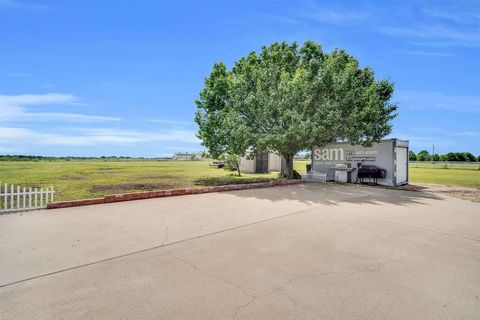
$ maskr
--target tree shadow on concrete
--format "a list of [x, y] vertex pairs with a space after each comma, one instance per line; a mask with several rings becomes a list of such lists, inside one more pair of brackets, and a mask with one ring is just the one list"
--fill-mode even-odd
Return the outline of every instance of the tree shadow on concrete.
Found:
[[444, 200], [444, 198], [435, 194], [419, 191], [409, 191], [404, 189], [390, 188], [379, 186], [352, 184], [320, 183], [303, 183], [296, 185], [282, 186], [249, 190], [226, 192], [232, 195], [238, 197], [263, 199], [274, 202], [288, 200], [297, 201], [310, 204], [333, 205], [339, 205], [343, 203], [360, 204], [371, 204], [375, 205], [390, 204], [398, 205], [425, 204], [426, 200]]

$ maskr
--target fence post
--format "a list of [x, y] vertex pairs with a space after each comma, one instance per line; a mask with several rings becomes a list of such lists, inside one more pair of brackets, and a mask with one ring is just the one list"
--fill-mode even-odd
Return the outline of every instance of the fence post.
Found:
[[40, 188], [40, 206], [42, 209], [43, 205], [43, 188]]
[[39, 207], [36, 205], [38, 205], [38, 201], [37, 197], [38, 193], [38, 188], [35, 188], [34, 199], [34, 208], [35, 208]]
[[6, 212], [8, 209], [7, 196], [8, 198], [7, 192], [8, 194], [8, 185], [9, 184], [5, 183], [4, 188], [4, 208]]
[[54, 201], [54, 192], [55, 194], [54, 186], [51, 186], [51, 201], [49, 202], [53, 203]]
[[22, 205], [23, 203], [23, 208], [21, 209], [26, 209], [26, 187], [23, 187], [23, 191], [22, 194], [23, 198], [23, 202]]
[[17, 201], [16, 206], [18, 211], [20, 208], [20, 186], [17, 185], [17, 196], [16, 194]]
[[28, 196], [29, 194], [29, 201], [28, 208], [30, 209], [32, 206], [32, 189], [33, 188], [29, 187]]
[[10, 202], [11, 200], [10, 206], [11, 210], [14, 210], [14, 185], [11, 185], [10, 198]]

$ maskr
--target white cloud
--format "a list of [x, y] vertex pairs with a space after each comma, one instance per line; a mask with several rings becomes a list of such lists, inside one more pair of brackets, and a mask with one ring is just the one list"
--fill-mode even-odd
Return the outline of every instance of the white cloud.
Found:
[[42, 4], [35, 3], [22, 1], [14, 0], [0, 0], [0, 9], [12, 9], [25, 10], [32, 11], [47, 10], [51, 9], [49, 6]]
[[320, 6], [316, 4], [310, 7], [304, 15], [307, 18], [320, 22], [334, 24], [351, 24], [356, 22], [365, 20], [369, 16], [367, 12], [359, 11], [337, 10], [332, 9]]
[[[433, 4], [409, 3], [399, 4], [393, 12], [389, 6], [372, 6], [366, 5], [355, 8], [343, 6], [341, 4], [329, 5], [306, 0], [298, 3], [296, 11], [288, 14], [285, 18], [293, 19], [298, 22], [308, 22], [339, 25], [355, 25], [361, 28], [365, 28], [369, 31], [403, 39], [412, 44], [433, 47], [459, 46], [470, 47], [480, 47], [480, 8], [476, 2], [458, 3], [441, 3], [437, 2]], [[430, 51], [429, 55], [433, 55]]]
[[[63, 123], [68, 122], [103, 122], [120, 120], [119, 118], [96, 115], [88, 115], [79, 113], [53, 112], [49, 111], [56, 105], [61, 107], [72, 106], [77, 109], [80, 102], [78, 98], [70, 94], [51, 93], [40, 95], [27, 94], [21, 95], [0, 95], [0, 153], [20, 153], [45, 152], [49, 150], [70, 149], [85, 147], [89, 150], [106, 148], [117, 146], [123, 151], [123, 147], [133, 150], [140, 148], [161, 148], [165, 145], [176, 145], [180, 147], [198, 149], [200, 142], [193, 131], [174, 127], [148, 131], [143, 129], [134, 130], [104, 127], [96, 128], [89, 125], [78, 127], [73, 127]], [[162, 119], [153, 119], [154, 122], [174, 125], [189, 124], [185, 122]], [[62, 127], [49, 125], [34, 126], [31, 122], [41, 122], [39, 121], [51, 122], [58, 121]]]
[[448, 57], [452, 56], [452, 54], [447, 52], [426, 51], [416, 50], [407, 50], [409, 51], [405, 51], [405, 53], [413, 55], [422, 56], [429, 56], [444, 57]]
[[192, 124], [185, 121], [170, 120], [166, 119], [148, 119], [146, 120], [152, 122], [156, 123], [172, 125], [189, 125]]
[[442, 110], [449, 110], [457, 112], [472, 113], [480, 113], [480, 96], [466, 95], [459, 95], [436, 92], [412, 91], [396, 91], [396, 98], [401, 108], [405, 107], [415, 109]]
[[410, 146], [413, 150], [418, 151], [424, 149], [431, 150], [433, 145], [438, 153], [446, 153], [451, 151], [466, 150], [474, 153], [478, 152], [476, 141], [480, 141], [480, 131], [476, 130], [469, 130], [461, 131], [451, 128], [447, 128], [430, 126], [428, 127], [421, 126], [417, 127], [408, 128], [408, 132], [404, 131], [398, 132], [391, 136], [401, 139], [405, 139], [410, 141]]
[[266, 19], [277, 22], [293, 24], [304, 23], [308, 20], [311, 22], [324, 23], [338, 25], [348, 25], [363, 21], [369, 17], [371, 13], [366, 10], [353, 10], [349, 8], [337, 6], [333, 7], [324, 5], [311, 0], [302, 0], [295, 6], [297, 10], [281, 15], [278, 14], [274, 15], [268, 15], [262, 14], [257, 17], [262, 20]]
[[27, 109], [28, 106], [62, 105], [85, 106], [76, 96], [70, 94], [52, 93], [46, 94], [34, 94], [12, 95], [0, 95], [0, 122], [21, 121], [56, 121], [79, 122], [88, 122], [117, 121], [121, 119], [114, 117], [82, 114], [76, 113], [50, 112], [33, 112]]
[[300, 0], [295, 2], [294, 9], [281, 10], [275, 13], [269, 12], [252, 12], [247, 17], [235, 18], [228, 18], [229, 22], [235, 23], [243, 25], [253, 23], [257, 25], [264, 24], [270, 25], [275, 24], [302, 25], [306, 27], [313, 27], [313, 29], [307, 31], [305, 36], [312, 37], [312, 30], [318, 30], [319, 25], [329, 24], [339, 26], [346, 26], [351, 25], [365, 21], [371, 17], [372, 12], [363, 9], [357, 10], [351, 9], [351, 6], [342, 6], [340, 2], [332, 7], [322, 3], [320, 4], [312, 0]]
[[438, 139], [440, 134], [441, 135], [450, 136], [471, 137], [478, 137], [480, 140], [480, 131], [470, 130], [472, 131], [463, 131], [449, 130], [441, 128], [431, 127], [414, 127], [410, 130], [418, 134], [427, 135], [434, 135]]
[[25, 77], [29, 77], [33, 75], [31, 73], [17, 72], [12, 72], [10, 73], [5, 74], [8, 76], [15, 77], [21, 77], [19, 78]]
[[21, 118], [25, 121], [54, 121], [77, 122], [97, 122], [114, 121], [118, 121], [122, 119], [116, 117], [104, 116], [90, 115], [74, 113], [69, 113], [39, 112], [25, 112], [21, 114]]
[[174, 130], [152, 131], [151, 132], [143, 131], [103, 128], [88, 128], [72, 129], [69, 134], [65, 134], [64, 130], [56, 131], [47, 131], [35, 130], [27, 128], [11, 127], [0, 127], [0, 148], [6, 149], [9, 147], [21, 145], [28, 146], [85, 146], [112, 145], [129, 145], [141, 143], [158, 142], [171, 142], [187, 144], [199, 144], [199, 140], [195, 137], [195, 132], [186, 130]]
[[470, 6], [463, 3], [458, 3], [454, 9], [450, 6], [437, 7], [429, 6], [423, 9], [423, 12], [428, 16], [432, 18], [447, 21], [453, 22], [457, 24], [466, 24], [478, 22], [477, 20], [480, 18], [480, 8], [473, 3], [475, 2], [471, 2]]
[[50, 93], [48, 94], [33, 94], [11, 95], [0, 95], [0, 105], [37, 105], [66, 103], [70, 103], [77, 102], [78, 98], [70, 94]]
[[406, 27], [401, 26], [389, 27], [383, 27], [379, 28], [380, 32], [391, 36], [400, 37], [404, 37], [416, 40], [415, 44], [439, 46], [459, 46], [476, 47], [480, 46], [480, 32], [476, 31], [471, 31], [464, 29], [459, 29], [455, 27], [438, 24], [423, 24]]
[[100, 141], [108, 143], [114, 142], [123, 143], [146, 142], [173, 142], [197, 144], [199, 141], [194, 131], [186, 130], [176, 130], [146, 131], [126, 130], [120, 129], [99, 128], [95, 129], [87, 129], [81, 130], [89, 136], [95, 136]]
[[455, 147], [459, 144], [456, 141], [449, 139], [434, 137], [402, 133], [397, 133], [394, 137], [404, 140], [409, 140], [409, 147], [415, 150], [424, 149], [430, 149], [434, 144], [436, 148], [441, 148], [446, 149]]
[[473, 137], [478, 139], [479, 142], [480, 140], [480, 131], [460, 131], [458, 132], [454, 132], [454, 135], [466, 137]]
[[480, 20], [478, 16], [480, 9], [477, 2], [473, 1], [459, 2], [437, 2], [424, 4], [419, 2], [412, 5], [407, 3], [393, 13], [393, 17], [388, 14], [388, 20], [383, 19], [378, 25], [377, 31], [394, 37], [401, 38], [413, 44], [432, 47], [445, 47], [449, 46], [480, 47]]

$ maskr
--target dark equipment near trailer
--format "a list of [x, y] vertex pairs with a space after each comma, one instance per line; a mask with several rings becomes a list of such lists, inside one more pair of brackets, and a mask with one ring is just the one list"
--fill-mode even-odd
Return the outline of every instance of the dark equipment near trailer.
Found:
[[[357, 181], [355, 182], [365, 183], [369, 183], [378, 184], [378, 179], [385, 179], [387, 173], [386, 170], [379, 167], [375, 165], [362, 165], [360, 162], [359, 165], [357, 176]], [[368, 182], [364, 180], [368, 178]]]

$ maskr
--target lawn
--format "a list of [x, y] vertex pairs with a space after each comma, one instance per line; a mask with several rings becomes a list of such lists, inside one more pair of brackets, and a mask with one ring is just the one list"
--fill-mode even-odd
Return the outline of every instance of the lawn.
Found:
[[294, 163], [294, 170], [301, 174], [306, 173], [306, 164], [310, 164], [312, 162], [309, 160], [295, 160]]
[[480, 170], [476, 169], [457, 169], [425, 168], [410, 168], [409, 173], [410, 183], [431, 183], [447, 185], [454, 186], [460, 186], [471, 187], [475, 188], [480, 189]]
[[[184, 161], [152, 160], [114, 161], [110, 160], [100, 161], [61, 161], [57, 161], [0, 161], [0, 181], [31, 187], [42, 187], [55, 186], [57, 191], [56, 196], [56, 201], [97, 197], [110, 194], [171, 188], [220, 185], [224, 184], [256, 182], [272, 180], [278, 178], [278, 173], [264, 174], [243, 174], [240, 178], [233, 172], [209, 167], [210, 161]], [[410, 168], [410, 179], [411, 183], [420, 182], [473, 187], [480, 189], [480, 170], [474, 169]], [[294, 168], [300, 173], [304, 173], [307, 160], [299, 160], [294, 162]]]
[[0, 181], [31, 187], [42, 187], [55, 186], [57, 192], [55, 197], [56, 201], [96, 197], [110, 194], [184, 187], [220, 185], [224, 184], [268, 181], [278, 177], [277, 173], [265, 174], [243, 174], [240, 178], [233, 172], [209, 167], [210, 161], [171, 161], [163, 160], [157, 161], [151, 160], [141, 161], [137, 160], [133, 161], [62, 161], [0, 161]]

